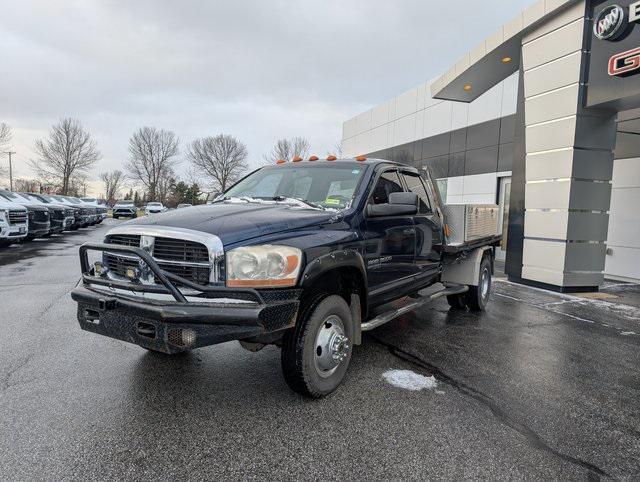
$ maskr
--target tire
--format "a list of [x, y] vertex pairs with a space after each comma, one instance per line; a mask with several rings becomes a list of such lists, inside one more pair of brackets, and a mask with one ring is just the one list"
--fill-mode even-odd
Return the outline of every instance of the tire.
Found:
[[116, 215], [111, 216], [114, 218], [112, 219], [119, 219], [119, 217], [120, 216]]
[[449, 295], [446, 297], [447, 301], [451, 308], [456, 309], [464, 310], [467, 306], [466, 301], [466, 292], [461, 294]]
[[[332, 295], [323, 299], [306, 311], [296, 325], [285, 334], [281, 355], [282, 370], [286, 382], [291, 389], [305, 396], [319, 398], [327, 395], [335, 390], [341, 383], [347, 371], [351, 359], [354, 328], [350, 309], [343, 297]], [[342, 359], [338, 361], [332, 357], [332, 353]], [[333, 350], [328, 349], [333, 344]]]
[[478, 286], [469, 286], [469, 290], [466, 294], [466, 299], [467, 305], [471, 311], [484, 311], [489, 299], [491, 290], [491, 262], [489, 256], [485, 255], [481, 260], [479, 273]]

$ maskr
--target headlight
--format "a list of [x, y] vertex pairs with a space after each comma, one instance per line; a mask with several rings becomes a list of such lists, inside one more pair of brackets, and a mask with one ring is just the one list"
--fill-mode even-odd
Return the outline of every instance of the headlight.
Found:
[[6, 210], [0, 209], [0, 220], [3, 220], [7, 222], [9, 221], [9, 214], [8, 210]]
[[302, 253], [299, 249], [285, 246], [265, 245], [263, 246], [241, 247], [229, 251], [226, 256], [227, 287], [283, 287], [296, 285], [302, 262]]

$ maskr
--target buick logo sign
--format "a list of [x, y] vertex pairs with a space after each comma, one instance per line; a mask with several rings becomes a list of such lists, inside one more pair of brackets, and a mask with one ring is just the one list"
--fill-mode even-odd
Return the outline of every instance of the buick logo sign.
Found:
[[606, 7], [596, 16], [593, 29], [594, 35], [601, 40], [615, 40], [625, 31], [625, 13], [622, 7], [614, 4]]

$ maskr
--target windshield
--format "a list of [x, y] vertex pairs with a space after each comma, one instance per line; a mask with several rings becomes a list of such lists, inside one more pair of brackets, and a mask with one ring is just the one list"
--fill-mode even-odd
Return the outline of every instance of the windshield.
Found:
[[1, 195], [6, 198], [13, 201], [19, 200], [19, 199], [15, 194], [8, 191], [2, 190], [0, 191], [0, 195]]
[[350, 207], [358, 182], [365, 167], [352, 164], [335, 164], [331, 165], [317, 164], [300, 166], [296, 165], [278, 166], [271, 166], [260, 169], [241, 181], [217, 198], [216, 202], [239, 199], [248, 201], [271, 201], [296, 204], [295, 200], [300, 201], [310, 206], [322, 209], [341, 210]]
[[51, 200], [47, 199], [46, 196], [38, 194], [29, 194], [28, 193], [29, 197], [34, 198], [41, 202], [46, 204], [51, 203]]
[[66, 197], [66, 199], [72, 203], [77, 204], [81, 204], [81, 203], [78, 199], [71, 197]]
[[94, 198], [82, 198], [80, 199], [85, 202], [94, 203], [98, 201]]
[[147, 206], [156, 207], [161, 206], [161, 203], [155, 202], [151, 202], [147, 204]]
[[133, 203], [133, 201], [127, 200], [120, 200], [116, 202], [115, 205], [132, 205]]
[[33, 202], [33, 201], [40, 202], [40, 200], [36, 198], [34, 198], [27, 194], [22, 193], [18, 193], [18, 196], [22, 197], [25, 200]]

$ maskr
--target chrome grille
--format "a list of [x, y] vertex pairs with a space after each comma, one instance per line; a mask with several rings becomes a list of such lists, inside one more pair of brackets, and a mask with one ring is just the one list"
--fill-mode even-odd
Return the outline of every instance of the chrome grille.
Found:
[[206, 246], [195, 242], [177, 239], [159, 237], [155, 239], [153, 254], [156, 259], [161, 260], [165, 260], [191, 262], [198, 262], [209, 263], [209, 255]]
[[108, 236], [107, 242], [110, 244], [114, 244], [118, 245], [140, 247], [140, 235], [116, 234]]
[[138, 267], [139, 263], [137, 258], [135, 258], [118, 255], [111, 253], [104, 253], [103, 257], [103, 261], [110, 271], [115, 274], [122, 277], [126, 277], [126, 269], [130, 267]]
[[27, 211], [11, 210], [9, 212], [9, 224], [22, 224], [26, 223], [27, 219]]
[[198, 284], [205, 285], [209, 283], [210, 271], [210, 267], [204, 267], [188, 266], [177, 264], [166, 264], [158, 261], [159, 266], [165, 271], [181, 277]]
[[[187, 240], [162, 237], [154, 237], [152, 255], [162, 270], [181, 277], [195, 283], [205, 285], [211, 281], [211, 267], [208, 248], [203, 244]], [[127, 267], [138, 266], [139, 260], [128, 256], [111, 253], [106, 253], [104, 259], [106, 265], [112, 273], [121, 276], [125, 276]], [[113, 234], [107, 236], [106, 243], [126, 246], [139, 247], [141, 243], [141, 235], [133, 234]]]

